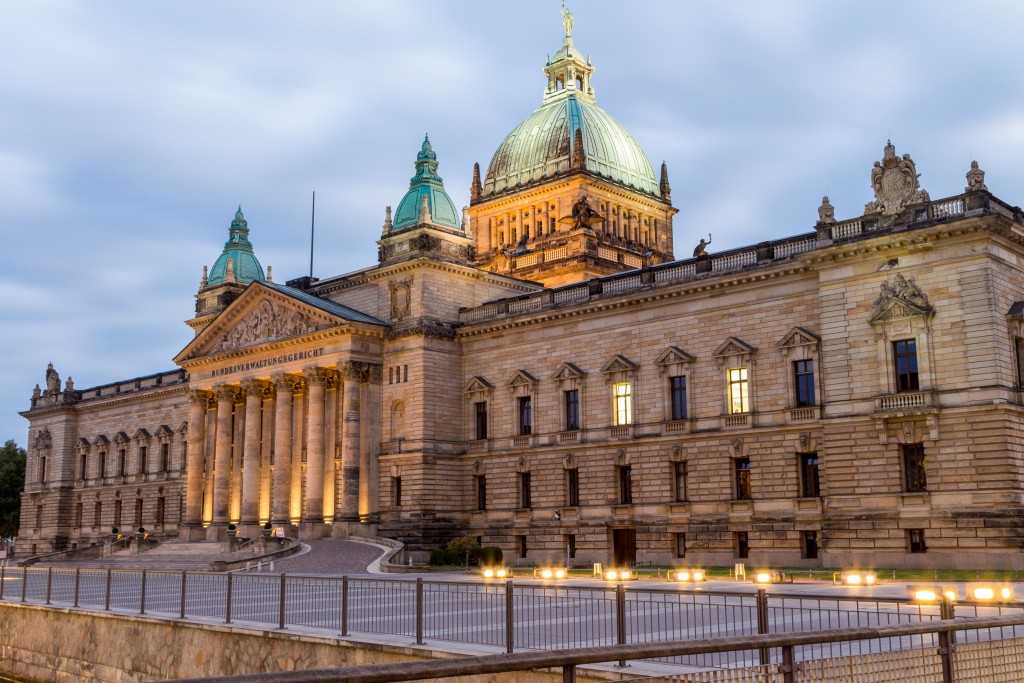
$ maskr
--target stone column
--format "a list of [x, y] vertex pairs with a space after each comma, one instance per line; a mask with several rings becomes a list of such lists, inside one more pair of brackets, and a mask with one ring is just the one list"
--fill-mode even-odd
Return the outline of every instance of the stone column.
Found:
[[324, 372], [316, 367], [304, 370], [308, 394], [308, 405], [306, 417], [306, 447], [305, 496], [300, 533], [303, 538], [319, 538], [323, 531], [323, 493], [324, 427], [323, 423], [324, 407]]
[[267, 388], [264, 382], [253, 380], [243, 383], [242, 387], [245, 394], [245, 430], [242, 459], [242, 490], [240, 527], [243, 537], [254, 537], [259, 535], [259, 494], [260, 472], [260, 448], [262, 424], [261, 415], [262, 401]]
[[272, 475], [272, 496], [271, 521], [274, 526], [290, 526], [289, 514], [291, 458], [291, 419], [294, 379], [288, 376], [281, 374], [274, 377], [275, 387], [275, 421]]
[[[365, 380], [360, 408], [361, 433], [360, 444], [360, 466], [359, 511], [360, 521], [366, 524], [375, 525], [379, 522], [379, 460], [381, 423], [380, 421], [382, 366], [375, 364], [366, 364], [364, 368], [363, 376]], [[375, 533], [375, 529], [371, 529], [370, 533]]]
[[230, 483], [230, 464], [232, 440], [232, 414], [237, 393], [237, 388], [222, 385], [216, 389], [217, 410], [216, 419], [216, 431], [214, 447], [214, 460], [213, 519], [208, 535], [208, 540], [219, 540], [226, 530], [228, 522]]
[[339, 496], [338, 519], [344, 523], [359, 522], [359, 470], [360, 448], [360, 385], [361, 365], [349, 361], [342, 369], [343, 376], [342, 403], [343, 422], [342, 431], [342, 489]]
[[324, 385], [324, 460], [323, 487], [322, 493], [323, 497], [322, 513], [326, 522], [332, 522], [335, 517], [336, 473], [335, 462], [338, 453], [337, 440], [339, 434], [338, 407], [339, 399], [338, 394], [339, 382], [338, 373], [332, 369], [325, 374]]
[[[185, 535], [187, 540], [198, 540], [201, 533], [202, 517], [203, 479], [205, 464], [205, 431], [206, 413], [210, 399], [210, 393], [206, 391], [194, 390], [189, 393], [191, 401], [187, 436], [186, 471], [186, 487], [184, 525], [187, 529]], [[100, 462], [100, 471], [102, 476], [104, 463]]]

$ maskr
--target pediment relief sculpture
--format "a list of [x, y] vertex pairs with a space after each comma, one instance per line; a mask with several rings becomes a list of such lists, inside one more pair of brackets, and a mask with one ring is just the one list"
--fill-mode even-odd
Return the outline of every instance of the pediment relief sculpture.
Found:
[[883, 160], [875, 162], [871, 172], [871, 182], [876, 198], [865, 206], [864, 214], [882, 214], [888, 216], [898, 215], [908, 205], [929, 201], [929, 194], [919, 186], [919, 176], [914, 162], [909, 154], [905, 154], [901, 157], [897, 156], [892, 142], [888, 141], [884, 149]]
[[873, 324], [917, 316], [929, 317], [934, 314], [934, 308], [930, 303], [926, 294], [922, 291], [913, 278], [907, 278], [898, 273], [892, 280], [883, 282], [880, 286], [880, 293], [874, 302], [870, 322]]
[[329, 326], [316, 320], [307, 314], [294, 309], [276, 305], [269, 300], [265, 299], [230, 329], [211, 351], [217, 352], [230, 351], [266, 342], [307, 334]]

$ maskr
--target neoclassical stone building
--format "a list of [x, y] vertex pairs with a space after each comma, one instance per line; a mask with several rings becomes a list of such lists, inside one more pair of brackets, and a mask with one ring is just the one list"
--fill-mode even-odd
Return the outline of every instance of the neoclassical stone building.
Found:
[[459, 212], [445, 190], [429, 139], [422, 142], [408, 192], [385, 218], [376, 265], [338, 277], [274, 282], [257, 259], [240, 209], [220, 258], [203, 276], [191, 325], [196, 337], [175, 356], [176, 370], [80, 390], [50, 370], [27, 410], [30, 458], [18, 552], [41, 553], [137, 526], [182, 539], [217, 538], [233, 523], [247, 536], [266, 523], [300, 537], [379, 533], [424, 551], [463, 533], [503, 548], [509, 561], [636, 562], [710, 564], [1024, 567], [1024, 405], [1024, 212], [989, 193], [979, 166], [972, 162], [964, 193], [935, 201], [921, 188], [913, 160], [888, 144], [869, 175], [874, 195], [857, 217], [839, 221], [826, 197], [809, 232], [713, 254], [702, 240], [691, 258], [674, 259], [672, 193], [664, 164], [659, 177], [638, 143], [596, 103], [592, 64], [574, 47], [569, 16], [562, 47], [547, 63], [542, 105], [503, 140], [484, 175], [475, 167], [468, 208]]

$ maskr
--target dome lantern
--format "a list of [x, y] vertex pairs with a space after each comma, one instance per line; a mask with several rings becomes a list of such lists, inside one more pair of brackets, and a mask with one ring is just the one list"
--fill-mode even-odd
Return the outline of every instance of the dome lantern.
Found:
[[397, 205], [389, 233], [396, 233], [425, 224], [459, 232], [463, 230], [455, 205], [444, 189], [443, 180], [437, 173], [438, 165], [437, 156], [432, 147], [428, 134], [424, 139], [415, 161], [416, 174], [410, 179], [409, 189]]
[[253, 246], [249, 239], [249, 228], [240, 204], [229, 227], [229, 235], [222, 252], [209, 271], [206, 286], [210, 287], [230, 282], [234, 282], [245, 285], [256, 280], [261, 281], [265, 279], [263, 269], [255, 255]]

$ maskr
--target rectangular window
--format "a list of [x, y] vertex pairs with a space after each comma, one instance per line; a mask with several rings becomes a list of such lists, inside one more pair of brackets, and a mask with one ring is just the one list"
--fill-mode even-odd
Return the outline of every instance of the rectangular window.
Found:
[[77, 502], [75, 510], [75, 519], [74, 524], [76, 528], [81, 528], [83, 521], [83, 506], [82, 502]]
[[394, 372], [395, 368], [391, 365], [389, 368], [389, 378], [388, 383], [393, 385], [394, 381]]
[[170, 443], [163, 443], [161, 446], [161, 455], [160, 472], [169, 472]]
[[749, 545], [748, 532], [744, 531], [734, 532], [734, 549], [737, 559], [748, 559], [749, 555]]
[[795, 398], [796, 406], [801, 407], [814, 406], [816, 403], [815, 398], [814, 375], [814, 360], [798, 360], [793, 363]]
[[531, 472], [521, 472], [519, 475], [519, 480], [520, 508], [524, 509], [528, 509], [532, 507], [531, 490]]
[[408, 382], [409, 378], [408, 364], [403, 364], [402, 369], [402, 382], [404, 383]]
[[87, 455], [83, 453], [80, 457], [80, 479], [84, 481], [87, 477]]
[[927, 492], [927, 483], [924, 445], [920, 444], [904, 444], [900, 446], [902, 455], [904, 474], [904, 488], [906, 492]]
[[135, 500], [134, 517], [134, 525], [135, 529], [142, 527], [143, 513], [143, 499], [138, 498]]
[[39, 471], [39, 482], [43, 484], [46, 480], [46, 469], [47, 459], [44, 455], [40, 458]]
[[801, 531], [801, 537], [802, 557], [805, 559], [814, 559], [818, 558], [818, 536], [817, 531]]
[[686, 554], [686, 533], [674, 533], [675, 558], [685, 558]]
[[565, 542], [568, 559], [575, 559], [576, 555], [576, 537], [573, 533], [565, 536]]
[[687, 388], [685, 376], [674, 376], [669, 378], [670, 385], [671, 405], [671, 420], [682, 420], [687, 419], [688, 415], [687, 406]]
[[486, 401], [474, 402], [475, 428], [475, 439], [480, 440], [488, 439], [488, 410]]
[[43, 512], [43, 505], [37, 505], [36, 509], [35, 522], [34, 529], [37, 530], [41, 529]]
[[519, 435], [530, 435], [532, 432], [532, 402], [530, 396], [518, 397], [518, 423]]
[[910, 529], [906, 530], [908, 549], [910, 553], [918, 554], [927, 552], [927, 548], [925, 540], [925, 531], [922, 529]]
[[579, 393], [577, 389], [563, 391], [565, 414], [565, 431], [576, 431], [580, 429], [579, 410]]
[[1020, 337], [1014, 337], [1014, 347], [1017, 365], [1017, 387], [1020, 389], [1024, 389], [1024, 338]]
[[632, 400], [631, 383], [627, 382], [621, 382], [613, 384], [613, 426], [624, 426], [632, 424]]
[[574, 468], [566, 470], [566, 504], [570, 507], [575, 507], [579, 506], [579, 473], [578, 469]]
[[117, 476], [121, 476], [123, 477], [126, 471], [126, 449], [119, 449], [118, 469]]
[[918, 363], [916, 349], [916, 339], [893, 341], [893, 349], [897, 392], [919, 391]]
[[161, 527], [164, 525], [165, 518], [166, 500], [164, 497], [158, 497], [157, 501], [155, 523], [156, 526]]
[[818, 457], [816, 453], [800, 454], [800, 474], [801, 496], [807, 498], [820, 497], [820, 484], [819, 461]]
[[486, 479], [484, 475], [477, 475], [474, 477], [475, 481], [476, 492], [477, 510], [480, 511], [486, 510]]
[[402, 503], [401, 476], [393, 476], [391, 479], [392, 507], [400, 507]]
[[727, 374], [728, 386], [728, 414], [741, 414], [749, 412], [749, 377], [748, 368], [734, 368], [728, 370]]
[[102, 513], [102, 502], [96, 501], [94, 505], [94, 511], [93, 528], [99, 528], [101, 523]]
[[751, 463], [749, 458], [736, 458], [734, 462], [736, 500], [750, 500], [752, 496], [751, 493]]
[[674, 493], [674, 500], [677, 502], [685, 502], [687, 499], [687, 462], [672, 462], [673, 471]]
[[632, 469], [630, 465], [623, 465], [618, 467], [618, 477], [619, 499], [620, 504], [632, 504], [633, 500], [632, 493]]
[[148, 447], [144, 446], [140, 446], [139, 449], [139, 472], [144, 475], [148, 469]]
[[114, 514], [114, 518], [113, 525], [120, 528], [122, 521], [122, 501], [119, 499], [115, 500]]
[[527, 542], [527, 537], [524, 535], [517, 535], [516, 537], [517, 541], [518, 557], [523, 559], [527, 558], [528, 553]]

